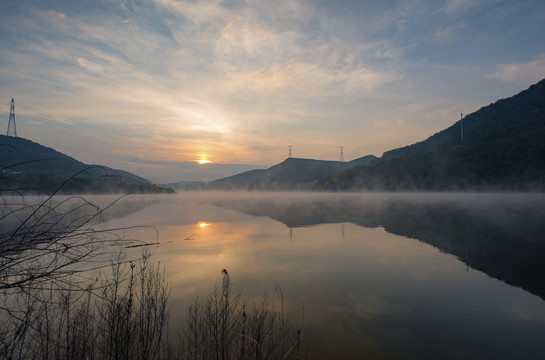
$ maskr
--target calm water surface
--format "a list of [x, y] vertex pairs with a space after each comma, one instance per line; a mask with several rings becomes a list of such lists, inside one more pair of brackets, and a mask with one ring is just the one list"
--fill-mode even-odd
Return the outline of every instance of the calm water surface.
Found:
[[[268, 291], [271, 302], [280, 304], [280, 292], [275, 290], [277, 284], [282, 289], [286, 318], [294, 325], [304, 324], [304, 335], [309, 359], [545, 359], [545, 240], [544, 236], [545, 200], [544, 195], [408, 194], [254, 194], [232, 193], [223, 194], [183, 193], [173, 196], [126, 198], [109, 212], [108, 226], [153, 225], [159, 232], [160, 245], [153, 248], [154, 258], [164, 264], [171, 289], [172, 316], [184, 316], [196, 294], [206, 295], [220, 278], [222, 269], [228, 269], [235, 289], [248, 299]], [[127, 235], [155, 239], [155, 231], [143, 229]]]

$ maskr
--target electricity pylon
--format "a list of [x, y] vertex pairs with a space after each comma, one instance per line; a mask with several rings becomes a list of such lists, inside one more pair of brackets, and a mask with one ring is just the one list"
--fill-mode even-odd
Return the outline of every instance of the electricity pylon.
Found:
[[12, 136], [17, 137], [16, 123], [15, 120], [14, 102], [14, 98], [11, 99], [10, 113], [8, 126], [6, 135], [8, 136]]

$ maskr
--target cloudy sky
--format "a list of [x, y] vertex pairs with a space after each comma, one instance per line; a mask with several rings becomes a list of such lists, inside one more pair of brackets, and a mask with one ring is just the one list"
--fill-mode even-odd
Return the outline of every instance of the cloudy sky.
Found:
[[[0, 121], [0, 132], [7, 130], [10, 100], [14, 96], [18, 135], [56, 149], [85, 162], [124, 169], [158, 182], [219, 178], [251, 168], [275, 165], [288, 157], [288, 145], [293, 145], [293, 156], [338, 161], [342, 145], [345, 161], [371, 154], [379, 156], [385, 151], [419, 141], [455, 123], [462, 113], [470, 113], [498, 99], [514, 95], [545, 77], [545, 1], [504, 0], [367, 0], [328, 1], [324, 0], [35, 0], [3, 0], [0, 18], [0, 107], [4, 120]], [[197, 160], [208, 160], [213, 163], [198, 165]]]

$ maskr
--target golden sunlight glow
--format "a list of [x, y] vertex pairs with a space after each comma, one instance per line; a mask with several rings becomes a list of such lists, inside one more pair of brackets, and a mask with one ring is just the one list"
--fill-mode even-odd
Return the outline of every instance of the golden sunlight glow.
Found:
[[200, 221], [197, 225], [199, 228], [204, 229], [209, 227], [210, 225], [211, 227], [211, 223], [201, 222]]
[[212, 163], [213, 162], [209, 159], [209, 155], [206, 153], [202, 152], [196, 156], [196, 158], [195, 162], [200, 165]]

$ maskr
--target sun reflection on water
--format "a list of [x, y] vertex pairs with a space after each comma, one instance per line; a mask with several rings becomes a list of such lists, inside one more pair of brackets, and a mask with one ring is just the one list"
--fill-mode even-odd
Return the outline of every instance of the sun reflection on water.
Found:
[[201, 229], [205, 229], [209, 228], [212, 224], [213, 223], [206, 222], [202, 222], [202, 221], [197, 223], [197, 227]]

